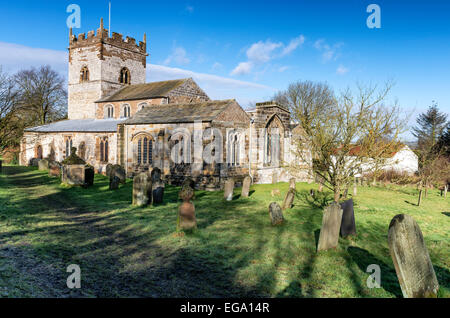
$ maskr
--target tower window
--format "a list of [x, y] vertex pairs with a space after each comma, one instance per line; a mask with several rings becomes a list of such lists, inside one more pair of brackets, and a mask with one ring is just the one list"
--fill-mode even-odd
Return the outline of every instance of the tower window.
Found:
[[119, 82], [122, 84], [131, 84], [130, 71], [125, 67], [121, 69], [120, 73]]
[[80, 82], [85, 82], [89, 81], [89, 71], [87, 67], [88, 66], [84, 66], [81, 70], [80, 75]]

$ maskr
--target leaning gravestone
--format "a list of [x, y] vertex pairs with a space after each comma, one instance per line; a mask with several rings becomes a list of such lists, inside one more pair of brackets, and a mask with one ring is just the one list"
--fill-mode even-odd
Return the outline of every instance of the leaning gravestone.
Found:
[[132, 204], [138, 206], [143, 206], [151, 203], [152, 199], [152, 184], [150, 176], [146, 173], [140, 173], [134, 177], [133, 182], [133, 191]]
[[350, 199], [340, 204], [342, 210], [343, 210], [341, 226], [340, 227], [340, 234], [342, 237], [346, 237], [350, 235], [356, 235], [356, 229], [354, 213], [354, 206], [353, 201], [354, 200]]
[[49, 160], [45, 159], [41, 159], [38, 163], [38, 170], [42, 171], [47, 170], [49, 170]]
[[224, 196], [225, 200], [230, 201], [232, 201], [233, 196], [234, 184], [235, 183], [233, 178], [229, 178], [225, 183], [224, 190]]
[[283, 223], [284, 219], [283, 217], [282, 210], [278, 203], [274, 202], [272, 202], [269, 206], [269, 213], [272, 225], [275, 225]]
[[115, 177], [110, 178], [109, 189], [112, 190], [117, 190], [119, 187], [120, 180], [117, 176], [113, 176]]
[[388, 236], [388, 240], [390, 252], [404, 298], [433, 298], [437, 297], [439, 287], [435, 272], [428, 253], [421, 230], [415, 221], [411, 216], [403, 214], [399, 214], [392, 219], [389, 226]]
[[248, 176], [246, 176], [243, 181], [242, 191], [241, 193], [241, 197], [248, 197], [249, 195], [250, 188], [251, 184], [251, 178]]
[[157, 180], [153, 182], [152, 183], [152, 190], [153, 204], [159, 204], [163, 203], [163, 199], [165, 186], [164, 182], [161, 180]]
[[183, 201], [180, 206], [178, 211], [177, 226], [177, 230], [188, 230], [195, 229], [197, 226], [194, 203], [191, 201], [194, 197], [194, 189], [187, 185], [184, 185], [179, 193], [179, 198]]
[[339, 234], [342, 218], [343, 211], [338, 203], [334, 202], [332, 204], [325, 208], [323, 215], [322, 223], [322, 227], [321, 227], [318, 245], [318, 251], [325, 250], [332, 248], [336, 248], [338, 244]]
[[296, 179], [294, 178], [290, 178], [289, 183], [289, 187], [290, 189], [294, 189], [295, 191], [296, 187]]
[[293, 204], [293, 203], [295, 196], [296, 191], [295, 190], [291, 188], [291, 190], [290, 188], [286, 194], [285, 199], [284, 199], [282, 208], [283, 210], [292, 208]]

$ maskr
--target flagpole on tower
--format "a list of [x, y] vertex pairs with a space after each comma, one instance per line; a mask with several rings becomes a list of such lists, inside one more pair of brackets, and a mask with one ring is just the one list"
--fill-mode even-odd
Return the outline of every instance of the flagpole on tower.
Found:
[[109, 25], [108, 29], [109, 37], [111, 37], [111, 2], [109, 2]]

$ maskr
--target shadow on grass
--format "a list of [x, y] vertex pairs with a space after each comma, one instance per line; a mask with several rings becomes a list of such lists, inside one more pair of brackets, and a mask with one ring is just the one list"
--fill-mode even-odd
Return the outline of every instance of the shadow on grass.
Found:
[[411, 205], [415, 206], [419, 206], [418, 205], [417, 203], [413, 203], [409, 201], [405, 200], [404, 202]]
[[381, 287], [387, 291], [391, 293], [397, 297], [402, 297], [402, 293], [400, 288], [395, 270], [373, 255], [366, 250], [358, 247], [349, 246], [347, 250], [353, 260], [363, 272], [366, 272], [368, 266], [372, 264], [376, 264], [380, 266], [381, 272]]
[[447, 216], [450, 217], [450, 212], [442, 212], [442, 214]]

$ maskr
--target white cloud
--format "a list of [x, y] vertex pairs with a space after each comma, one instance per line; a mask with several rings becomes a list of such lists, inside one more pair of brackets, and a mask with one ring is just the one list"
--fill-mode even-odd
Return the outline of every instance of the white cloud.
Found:
[[349, 72], [349, 69], [342, 65], [339, 65], [339, 66], [336, 71], [337, 74], [339, 75], [343, 75]]
[[279, 73], [280, 72], [283, 72], [289, 69], [289, 67], [287, 66], [282, 66], [278, 68]]
[[261, 41], [254, 43], [247, 49], [246, 54], [248, 60], [244, 62], [240, 62], [232, 71], [229, 75], [245, 75], [251, 73], [256, 66], [266, 63], [274, 59], [283, 57], [289, 54], [295, 50], [304, 43], [305, 39], [304, 35], [301, 35], [291, 40], [287, 46], [280, 42], [277, 43], [270, 40], [266, 40], [265, 42]]
[[251, 62], [241, 62], [234, 68], [230, 74], [231, 75], [242, 75], [249, 74], [251, 71], [253, 67], [253, 63]]
[[337, 60], [339, 56], [339, 50], [343, 45], [342, 41], [331, 46], [323, 39], [318, 39], [320, 40], [315, 41], [313, 46], [319, 51], [322, 52], [322, 60], [324, 63], [328, 62], [332, 60]]
[[186, 50], [182, 47], [175, 47], [172, 52], [166, 59], [163, 63], [164, 65], [168, 65], [174, 63], [177, 65], [185, 65], [190, 63], [190, 59], [186, 56]]
[[217, 62], [216, 62], [212, 65], [211, 69], [214, 71], [215, 71], [223, 69], [223, 65], [221, 63]]
[[290, 41], [289, 45], [284, 48], [281, 55], [284, 56], [289, 54], [296, 49], [297, 49], [298, 46], [302, 45], [305, 41], [305, 37], [302, 35], [298, 36], [300, 37], [295, 38]]

